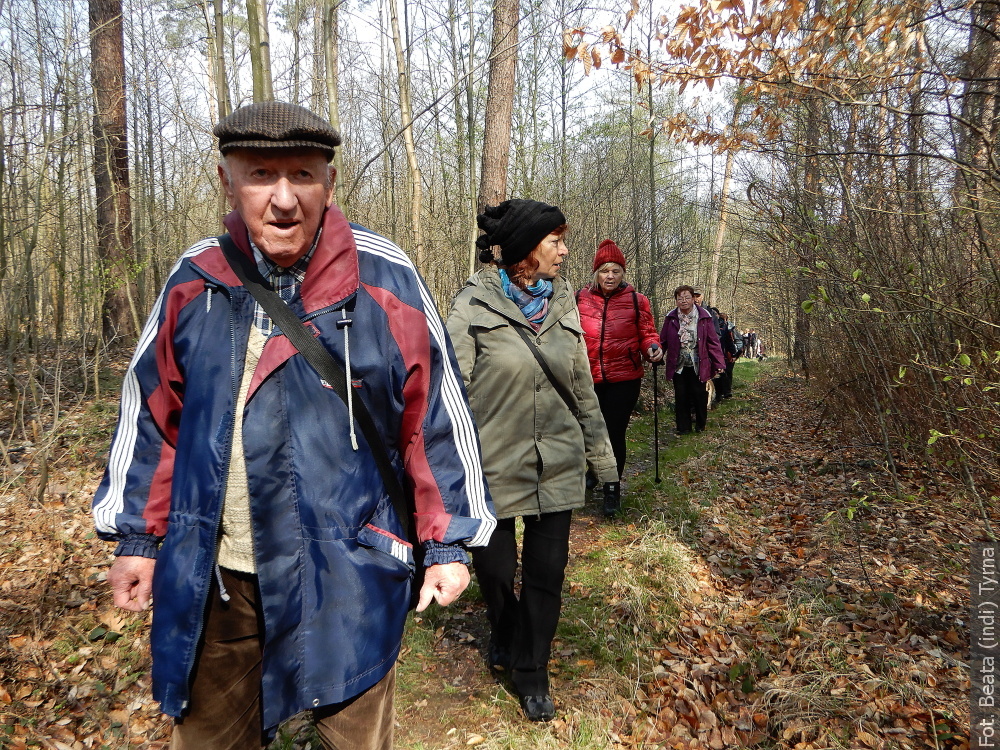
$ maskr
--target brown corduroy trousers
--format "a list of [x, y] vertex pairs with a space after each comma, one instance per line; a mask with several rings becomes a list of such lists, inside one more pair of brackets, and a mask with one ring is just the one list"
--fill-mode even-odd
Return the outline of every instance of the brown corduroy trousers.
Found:
[[[263, 628], [255, 576], [222, 569], [223, 583], [230, 597], [228, 602], [222, 602], [217, 581], [213, 583], [203, 637], [194, 671], [190, 700], [191, 712], [175, 722], [170, 750], [260, 750], [267, 740], [263, 735], [260, 696]], [[360, 695], [346, 702], [320, 708], [313, 712], [317, 731], [326, 750], [391, 750], [393, 741], [395, 671], [395, 666], [381, 681]]]

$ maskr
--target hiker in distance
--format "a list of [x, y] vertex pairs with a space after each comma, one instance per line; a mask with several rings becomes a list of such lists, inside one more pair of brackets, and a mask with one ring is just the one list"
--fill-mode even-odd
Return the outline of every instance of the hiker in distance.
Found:
[[719, 339], [711, 315], [707, 309], [695, 304], [695, 291], [691, 286], [683, 285], [674, 291], [676, 307], [666, 315], [660, 334], [661, 344], [665, 351], [665, 371], [672, 376], [675, 395], [675, 417], [677, 435], [689, 434], [693, 427], [698, 432], [705, 430], [708, 409], [706, 383], [724, 371], [726, 367]]
[[[645, 369], [644, 360], [655, 364], [662, 360], [663, 354], [648, 298], [638, 292], [625, 279], [626, 257], [613, 240], [607, 239], [600, 244], [593, 261], [593, 275], [591, 283], [576, 293], [596, 393], [614, 452], [620, 481], [626, 460], [626, 433], [632, 413], [638, 400]], [[609, 517], [620, 511], [621, 494], [605, 491], [603, 499], [603, 511]]]
[[[490, 265], [473, 275], [455, 298], [447, 323], [481, 437], [485, 470], [499, 521], [488, 546], [472, 550], [474, 569], [487, 606], [491, 634], [487, 656], [491, 669], [508, 672], [524, 712], [530, 720], [547, 721], [555, 716], [547, 667], [560, 613], [562, 590], [568, 556], [572, 510], [584, 505], [587, 464], [599, 481], [615, 484], [618, 478], [615, 460], [594, 390], [579, 316], [570, 284], [558, 274], [568, 252], [564, 239], [566, 220], [557, 206], [516, 198], [488, 208], [478, 216], [480, 260]], [[518, 555], [514, 521], [524, 519], [520, 598], [514, 592]]]
[[[329, 164], [341, 137], [330, 124], [307, 109], [274, 101], [243, 107], [218, 123], [221, 185], [233, 210], [225, 219], [228, 236], [203, 240], [183, 253], [155, 304], [123, 383], [121, 410], [107, 470], [92, 506], [99, 535], [118, 544], [108, 577], [116, 605], [136, 612], [152, 604], [153, 696], [175, 720], [171, 745], [176, 750], [262, 748], [282, 720], [310, 708], [324, 747], [340, 750], [391, 749], [395, 666], [411, 595], [415, 558], [406, 530], [414, 520], [426, 573], [416, 608], [453, 602], [469, 583], [467, 548], [487, 543], [495, 521], [481, 466], [476, 433], [443, 327], [427, 290], [402, 249], [364, 228], [349, 224], [333, 202], [335, 171]], [[299, 321], [274, 325], [287, 303], [338, 376], [320, 377], [311, 360], [289, 340]], [[252, 291], [254, 277], [278, 292], [278, 306]], [[391, 488], [404, 483], [413, 491], [407, 503]]]

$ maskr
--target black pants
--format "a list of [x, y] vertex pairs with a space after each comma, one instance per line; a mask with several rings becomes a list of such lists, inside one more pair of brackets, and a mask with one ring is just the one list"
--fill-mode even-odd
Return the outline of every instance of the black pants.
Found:
[[727, 363], [725, 372], [716, 379], [716, 392], [718, 398], [730, 398], [732, 395], [733, 371], [735, 360]]
[[681, 372], [673, 374], [673, 383], [675, 394], [675, 410], [676, 426], [678, 433], [689, 433], [692, 428], [692, 415], [694, 415], [694, 427], [699, 431], [704, 429], [707, 421], [707, 393], [705, 384], [699, 380], [697, 373], [693, 367], [685, 367]]
[[621, 478], [626, 460], [626, 435], [631, 416], [639, 397], [642, 382], [641, 378], [627, 381], [595, 384], [594, 388], [599, 401], [601, 411], [605, 421], [616, 460], [619, 478]]
[[519, 695], [541, 695], [549, 693], [547, 665], [560, 614], [562, 589], [568, 557], [571, 510], [523, 517], [524, 525], [520, 597], [515, 595], [514, 584], [518, 561], [514, 518], [500, 519], [487, 547], [472, 547], [474, 568], [486, 604], [492, 639], [501, 648], [509, 649], [511, 656], [511, 678]]

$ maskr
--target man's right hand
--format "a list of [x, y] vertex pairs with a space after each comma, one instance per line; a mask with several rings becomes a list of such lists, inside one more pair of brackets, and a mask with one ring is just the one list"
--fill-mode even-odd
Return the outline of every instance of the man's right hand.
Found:
[[152, 583], [155, 560], [139, 556], [118, 556], [109, 570], [108, 575], [108, 581], [111, 586], [115, 606], [137, 613], [149, 607], [151, 596]]

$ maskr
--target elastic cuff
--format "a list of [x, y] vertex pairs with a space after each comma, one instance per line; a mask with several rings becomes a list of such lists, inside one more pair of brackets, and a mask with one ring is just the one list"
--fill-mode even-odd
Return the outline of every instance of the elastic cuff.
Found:
[[156, 559], [160, 540], [157, 536], [150, 534], [136, 534], [131, 535], [120, 541], [118, 546], [114, 552], [114, 556], [135, 556]]
[[446, 564], [454, 562], [460, 562], [467, 565], [471, 562], [468, 554], [462, 546], [457, 544], [446, 544], [430, 540], [423, 543], [423, 547], [425, 552], [425, 557], [423, 563], [425, 567], [438, 564]]

